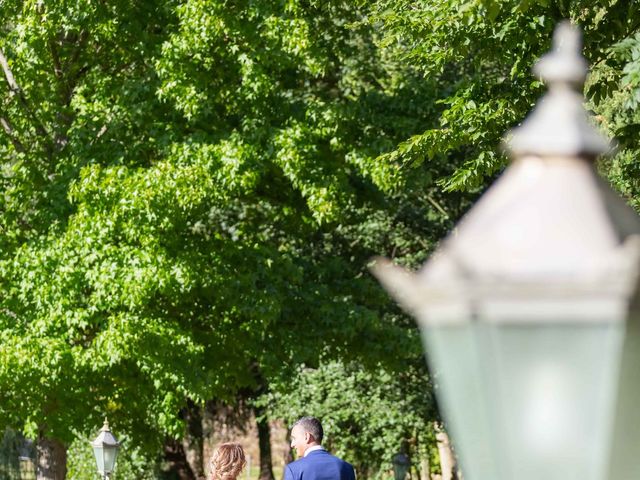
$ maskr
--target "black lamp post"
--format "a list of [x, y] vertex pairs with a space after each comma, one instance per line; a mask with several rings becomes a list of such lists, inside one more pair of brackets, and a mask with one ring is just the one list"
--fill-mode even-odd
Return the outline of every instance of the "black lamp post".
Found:
[[405, 480], [405, 479], [410, 467], [410, 461], [408, 457], [403, 453], [398, 453], [393, 456], [392, 461], [394, 476], [394, 480]]
[[110, 430], [107, 419], [105, 418], [104, 424], [98, 436], [91, 444], [93, 448], [94, 454], [97, 464], [98, 473], [106, 480], [110, 478], [115, 466], [120, 444]]

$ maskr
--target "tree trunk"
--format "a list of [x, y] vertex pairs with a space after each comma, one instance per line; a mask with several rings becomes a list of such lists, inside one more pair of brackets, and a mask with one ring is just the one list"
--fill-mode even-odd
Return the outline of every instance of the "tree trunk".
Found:
[[202, 408], [189, 399], [184, 413], [185, 417], [186, 429], [182, 444], [185, 454], [186, 460], [189, 465], [197, 480], [204, 480], [205, 478], [203, 459], [203, 435]]
[[443, 426], [436, 426], [436, 440], [439, 453], [442, 475], [442, 480], [457, 480], [458, 477], [457, 470], [456, 460], [452, 450], [448, 435], [442, 427]]
[[36, 476], [37, 480], [64, 480], [66, 476], [66, 466], [67, 456], [66, 447], [58, 440], [40, 436], [37, 442], [37, 455]]
[[422, 457], [420, 453], [421, 449], [419, 443], [418, 437], [417, 433], [414, 437], [414, 443], [413, 450], [415, 453], [414, 457], [415, 461], [411, 463], [415, 471], [415, 478], [418, 480], [431, 480], [430, 471], [430, 464], [429, 459], [428, 452], [423, 452]]
[[272, 468], [272, 461], [270, 439], [270, 429], [268, 420], [261, 409], [256, 409], [256, 420], [258, 432], [260, 459], [260, 467], [259, 480], [275, 480]]
[[184, 480], [197, 480], [186, 458], [185, 452], [182, 444], [175, 440], [170, 439], [165, 441], [164, 448], [164, 459], [166, 463], [166, 467], [163, 470], [164, 477], [169, 479]]
[[[272, 467], [272, 460], [270, 438], [270, 428], [266, 412], [264, 408], [259, 407], [252, 410], [255, 416], [258, 433], [260, 461], [260, 465], [259, 480], [275, 480]], [[267, 383], [260, 371], [258, 364], [254, 363], [251, 368], [257, 387], [250, 395], [255, 398], [258, 398], [267, 391]]]
[[[287, 448], [284, 455], [284, 464], [286, 465], [294, 461], [292, 450], [291, 448]], [[290, 446], [291, 442], [291, 436], [289, 428], [287, 426], [286, 440], [287, 446]]]
[[428, 456], [424, 456], [420, 461], [420, 472], [419, 479], [422, 480], [431, 480], [431, 469], [430, 462]]
[[216, 416], [217, 410], [215, 402], [211, 400], [206, 402], [202, 412], [203, 447], [203, 465], [206, 476], [210, 475], [209, 466], [210, 459], [213, 453], [216, 439], [215, 435], [216, 431]]

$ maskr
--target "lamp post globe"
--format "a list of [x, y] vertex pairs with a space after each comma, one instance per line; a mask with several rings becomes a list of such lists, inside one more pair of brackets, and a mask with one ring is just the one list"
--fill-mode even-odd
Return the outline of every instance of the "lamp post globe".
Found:
[[586, 63], [580, 53], [580, 34], [572, 25], [563, 22], [556, 30], [553, 51], [542, 58], [535, 69], [550, 90], [520, 127], [514, 130], [505, 142], [515, 160], [458, 225], [454, 232], [416, 275], [383, 260], [377, 261], [372, 271], [396, 299], [418, 319], [431, 368], [438, 373], [440, 405], [461, 462], [463, 475], [470, 480], [534, 480], [640, 478], [640, 456], [634, 450], [640, 443], [640, 384], [634, 374], [640, 369], [640, 298], [638, 294], [638, 275], [640, 268], [640, 218], [601, 180], [595, 170], [594, 159], [609, 149], [609, 143], [595, 130], [583, 106], [580, 90], [586, 75]]
[[394, 474], [394, 480], [405, 480], [405, 479], [410, 467], [410, 460], [408, 456], [403, 453], [398, 453], [393, 456], [392, 461], [393, 470]]
[[104, 424], [95, 440], [91, 442], [96, 460], [98, 473], [105, 479], [109, 479], [113, 472], [116, 462], [120, 444], [110, 430], [107, 419], [105, 418]]

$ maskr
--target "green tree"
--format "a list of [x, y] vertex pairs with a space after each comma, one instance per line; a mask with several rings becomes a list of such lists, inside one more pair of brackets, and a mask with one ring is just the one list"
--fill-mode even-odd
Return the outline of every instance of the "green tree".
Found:
[[502, 170], [507, 160], [500, 147], [502, 137], [508, 130], [522, 121], [542, 92], [540, 82], [531, 78], [531, 68], [537, 59], [550, 48], [553, 27], [562, 19], [568, 19], [580, 26], [584, 34], [584, 53], [593, 69], [585, 90], [600, 126], [618, 139], [622, 148], [611, 163], [606, 164], [603, 170], [632, 203], [636, 204], [637, 184], [632, 159], [638, 146], [635, 131], [637, 123], [637, 64], [633, 52], [637, 47], [637, 34], [640, 27], [640, 11], [637, 2], [618, 1], [550, 0], [539, 2], [524, 0], [497, 1], [489, 0], [435, 2], [423, 1], [413, 2], [380, 0], [374, 3], [370, 22], [381, 22], [382, 43], [399, 43], [407, 46], [404, 58], [443, 88], [438, 102], [443, 106], [437, 126], [407, 139], [392, 152], [385, 154], [382, 159], [410, 166], [422, 165], [426, 162], [442, 162], [450, 167], [448, 173], [435, 180], [445, 190], [475, 191], [484, 188], [494, 175]]
[[353, 464], [356, 469], [358, 477], [371, 478], [390, 470], [393, 455], [401, 451], [411, 456], [414, 463], [419, 464], [419, 458], [429, 457], [434, 441], [433, 423], [438, 420], [437, 410], [423, 359], [421, 355], [412, 362], [407, 362], [403, 370], [391, 371], [382, 367], [366, 369], [354, 362], [346, 363], [328, 360], [315, 368], [301, 367], [296, 376], [285, 384], [273, 385], [272, 392], [259, 400], [268, 407], [272, 416], [285, 419], [289, 425], [302, 416], [313, 415], [321, 419], [325, 433], [323, 444], [331, 451]]
[[241, 390], [284, 377], [302, 363], [317, 364], [320, 355], [399, 364], [418, 345], [414, 328], [399, 316], [364, 268], [372, 253], [401, 257], [406, 263], [419, 262], [467, 203], [464, 197], [442, 198], [426, 169], [405, 171], [394, 163], [374, 160], [408, 134], [420, 132], [431, 123], [433, 87], [395, 57], [396, 48], [383, 49], [375, 43], [376, 32], [350, 2], [239, 2], [232, 5], [214, 1], [192, 0], [181, 2], [3, 2], [0, 8], [4, 20], [0, 47], [3, 71], [2, 123], [3, 193], [0, 202], [2, 245], [0, 260], [0, 388], [3, 392], [0, 421], [39, 439], [41, 478], [64, 478], [65, 450], [77, 432], [91, 432], [105, 414], [134, 441], [156, 451], [163, 438], [183, 435], [182, 409], [190, 401], [200, 404], [211, 398], [231, 399]]
[[505, 162], [498, 143], [505, 131], [523, 119], [542, 89], [528, 74], [533, 61], [548, 48], [555, 21], [568, 16], [585, 31], [585, 53], [595, 68], [586, 90], [601, 125], [620, 139], [620, 153], [602, 167], [631, 202], [638, 202], [636, 167], [638, 5], [622, 1], [370, 1], [352, 2], [168, 0], [160, 2], [56, 2], [8, 0], [0, 3], [0, 127], [1, 180], [0, 211], [0, 426], [11, 426], [39, 439], [41, 478], [63, 478], [65, 450], [78, 432], [91, 432], [107, 413], [114, 425], [147, 451], [157, 451], [165, 438], [184, 434], [184, 408], [213, 398], [230, 400], [294, 376], [300, 364], [318, 367], [330, 359], [361, 363], [373, 376], [381, 364], [390, 372], [415, 359], [419, 344], [414, 326], [395, 309], [364, 268], [371, 255], [382, 254], [412, 266], [419, 265]]

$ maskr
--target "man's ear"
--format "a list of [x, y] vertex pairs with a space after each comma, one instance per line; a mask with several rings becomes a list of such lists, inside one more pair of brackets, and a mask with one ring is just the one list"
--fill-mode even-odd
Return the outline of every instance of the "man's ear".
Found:
[[305, 442], [307, 443], [311, 443], [313, 440], [313, 435], [309, 432], [305, 432]]

